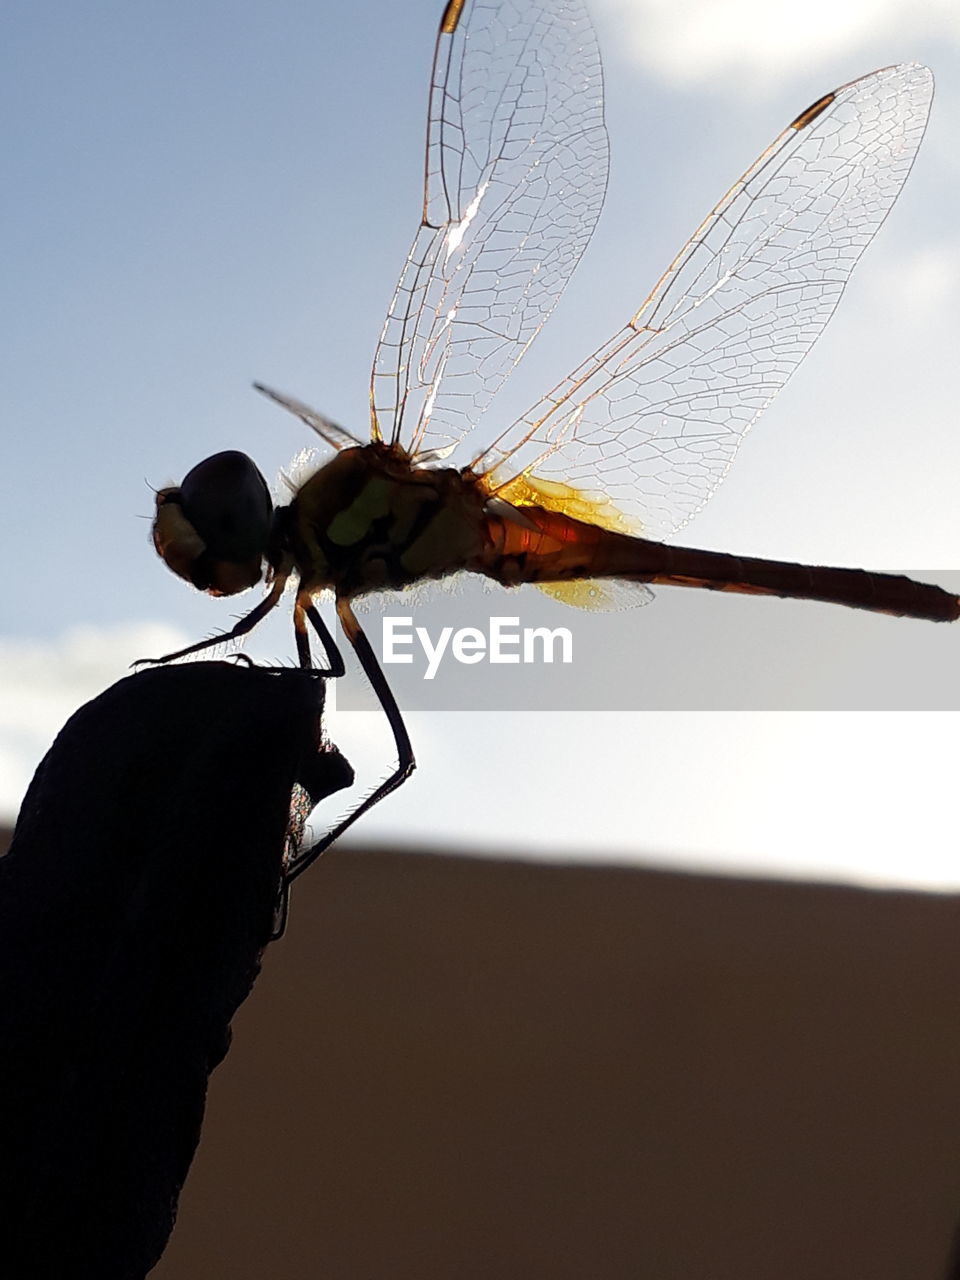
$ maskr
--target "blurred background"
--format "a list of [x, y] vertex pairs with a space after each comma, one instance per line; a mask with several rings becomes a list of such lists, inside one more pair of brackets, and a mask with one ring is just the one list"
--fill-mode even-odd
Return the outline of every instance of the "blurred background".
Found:
[[[12, 820], [34, 768], [70, 711], [126, 673], [130, 663], [226, 628], [255, 598], [215, 602], [192, 592], [159, 564], [148, 538], [154, 488], [179, 480], [197, 460], [225, 447], [248, 451], [271, 480], [308, 441], [304, 427], [250, 391], [254, 377], [289, 391], [363, 434], [371, 351], [419, 212], [426, 90], [439, 4], [328, 6], [300, 0], [171, 0], [166, 5], [10, 0], [0, 21], [0, 151], [5, 179], [0, 211], [6, 305], [2, 313], [4, 590], [0, 610], [0, 814]], [[912, 572], [931, 579], [958, 564], [960, 454], [952, 373], [957, 343], [960, 56], [960, 13], [938, 2], [794, 5], [746, 0], [593, 0], [604, 60], [612, 171], [604, 216], [564, 300], [493, 412], [504, 425], [622, 324], [711, 205], [789, 119], [829, 88], [887, 63], [916, 58], [934, 67], [938, 89], [927, 137], [903, 196], [855, 276], [828, 333], [746, 443], [728, 480], [681, 541], [744, 554]], [[411, 782], [363, 821], [363, 840], [800, 876], [940, 888], [960, 885], [953, 830], [955, 713], [883, 700], [881, 669], [875, 711], [428, 712], [409, 716], [420, 768]], [[894, 664], [948, 672], [960, 632], [915, 622], [852, 615], [844, 644], [856, 655], [897, 636]], [[328, 724], [367, 790], [389, 769], [390, 739], [381, 716], [340, 711]], [[662, 592], [652, 609], [622, 615], [624, 706], [631, 706], [630, 683], [648, 660], [644, 627], [683, 625], [682, 592]], [[822, 606], [732, 600], [758, 627], [744, 626], [740, 662], [747, 669], [773, 661], [767, 609], [797, 620]], [[287, 614], [267, 623], [247, 648], [258, 660], [292, 660]], [[703, 632], [677, 646], [684, 662], [711, 648], [710, 597], [698, 608]], [[793, 679], [832, 663], [831, 649], [815, 643], [797, 657]], [[941, 705], [956, 703], [955, 674]]]

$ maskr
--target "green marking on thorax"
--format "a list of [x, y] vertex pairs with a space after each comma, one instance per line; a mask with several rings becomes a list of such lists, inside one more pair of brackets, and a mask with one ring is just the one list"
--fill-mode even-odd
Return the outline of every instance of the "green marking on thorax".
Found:
[[390, 513], [392, 482], [383, 477], [373, 477], [367, 483], [350, 506], [339, 512], [328, 525], [327, 536], [330, 541], [339, 546], [352, 546], [362, 541], [374, 521]]

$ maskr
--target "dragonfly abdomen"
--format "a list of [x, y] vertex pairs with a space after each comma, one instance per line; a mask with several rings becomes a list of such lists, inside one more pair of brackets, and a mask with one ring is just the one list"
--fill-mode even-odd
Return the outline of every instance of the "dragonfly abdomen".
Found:
[[478, 570], [508, 586], [529, 582], [560, 582], [579, 578], [608, 579], [820, 601], [933, 621], [953, 621], [960, 618], [960, 598], [933, 585], [916, 582], [904, 576], [851, 569], [815, 566], [674, 546], [612, 532], [539, 507], [522, 507], [523, 524], [497, 518], [489, 518], [490, 546]]
[[960, 617], [960, 598], [938, 587], [914, 581], [906, 576], [871, 572], [866, 570], [813, 566], [683, 548], [664, 546], [668, 562], [664, 571], [644, 581], [669, 585], [690, 586], [748, 594], [760, 594], [811, 600], [932, 621], [953, 621]]

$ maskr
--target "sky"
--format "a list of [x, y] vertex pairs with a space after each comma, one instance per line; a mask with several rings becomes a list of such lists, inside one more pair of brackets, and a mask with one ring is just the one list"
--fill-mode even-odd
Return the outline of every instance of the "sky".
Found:
[[[419, 214], [426, 89], [440, 4], [327, 5], [300, 0], [138, 3], [9, 0], [0, 19], [0, 106], [2, 314], [4, 587], [0, 616], [0, 812], [12, 818], [36, 765], [69, 713], [126, 673], [130, 662], [224, 629], [255, 597], [224, 603], [193, 593], [158, 562], [149, 539], [153, 488], [177, 481], [199, 459], [226, 447], [247, 451], [271, 480], [308, 441], [306, 429], [252, 392], [254, 378], [288, 390], [362, 435], [372, 348]], [[883, 64], [916, 59], [933, 67], [938, 87], [927, 137], [900, 201], [859, 267], [825, 336], [750, 436], [718, 494], [682, 534], [683, 543], [751, 555], [910, 572], [936, 582], [958, 567], [960, 442], [954, 428], [960, 209], [960, 14], [952, 3], [805, 4], [727, 0], [592, 0], [602, 54], [612, 166], [604, 216], [559, 308], [503, 394], [507, 422], [622, 325], [710, 206], [791, 118], [827, 90]], [[624, 711], [412, 711], [408, 721], [420, 765], [412, 781], [364, 819], [355, 839], [546, 857], [595, 856], [690, 868], [958, 888], [954, 807], [958, 682], [949, 662], [960, 631], [864, 614], [816, 631], [825, 606], [745, 600], [737, 630], [719, 646], [713, 596], [691, 607], [664, 590], [649, 609], [619, 614]], [[631, 682], [672, 661], [697, 671], [722, 646], [726, 662], [760, 670], [793, 632], [805, 636], [782, 669], [783, 693], [758, 710], [717, 709], [707, 700], [639, 711]], [[876, 673], [866, 710], [788, 710], [796, 684], [836, 666], [841, 650]], [[329, 726], [368, 790], [389, 768], [390, 740], [378, 716], [339, 710]], [[287, 617], [270, 620], [247, 651], [268, 661], [293, 659]], [[921, 700], [899, 693], [903, 673], [924, 673], [935, 692]], [[647, 640], [675, 623], [676, 651]]]

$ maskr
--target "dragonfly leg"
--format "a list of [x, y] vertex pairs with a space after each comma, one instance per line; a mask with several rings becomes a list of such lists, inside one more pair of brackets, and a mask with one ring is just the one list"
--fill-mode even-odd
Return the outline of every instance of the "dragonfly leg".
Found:
[[239, 620], [229, 632], [222, 633], [156, 659], [142, 659], [132, 663], [134, 667], [147, 663], [156, 664], [164, 664], [203, 650], [231, 641], [247, 634], [277, 605], [285, 587], [287, 575], [283, 574], [276, 578], [267, 596], [249, 613]]
[[317, 670], [317, 674], [323, 677], [337, 678], [345, 674], [345, 664], [341, 653], [331, 633], [324, 622], [319, 612], [312, 603], [308, 592], [302, 592], [298, 595], [294, 613], [294, 623], [300, 668], [311, 669], [313, 665], [306, 626], [308, 620], [318, 635], [323, 648], [327, 666]]
[[325, 674], [338, 679], [345, 674], [345, 663], [341, 652], [332, 634], [324, 622], [319, 611], [311, 604], [306, 610], [307, 617], [317, 632], [323, 646], [329, 667]]
[[298, 596], [294, 609], [294, 623], [295, 637], [298, 656], [298, 662], [301, 669], [310, 670], [313, 666], [308, 633], [306, 627], [306, 618], [305, 609], [302, 603], [302, 597]]
[[[337, 678], [345, 674], [345, 666], [342, 654], [333, 636], [314, 605], [308, 592], [300, 592], [294, 608], [294, 624], [300, 667], [320, 678]], [[299, 814], [298, 830], [293, 853], [288, 852], [274, 913], [273, 929], [271, 940], [275, 941], [283, 935], [289, 911], [290, 882], [295, 868], [303, 869], [302, 862], [306, 866], [327, 847], [329, 840], [314, 853], [315, 846], [301, 853], [297, 848], [307, 818], [312, 807], [310, 782], [304, 777], [299, 782], [299, 800], [295, 791], [291, 821], [295, 821], [294, 812], [299, 805], [307, 805]], [[306, 624], [308, 620], [319, 637], [327, 664], [322, 670], [313, 667]]]
[[[397, 768], [348, 815], [296, 859], [285, 876], [288, 884], [305, 870], [363, 814], [403, 783], [415, 769], [415, 759], [409, 737], [398, 706], [373, 650], [347, 600], [341, 597], [337, 602], [338, 616], [345, 635], [352, 645], [364, 671], [378, 698], [392, 730], [397, 757]], [[323, 625], [318, 614], [310, 619], [314, 626]]]
[[289, 881], [285, 876], [281, 881], [277, 899], [275, 905], [270, 937], [271, 943], [280, 940], [284, 935], [289, 914], [289, 902], [290, 892]]

